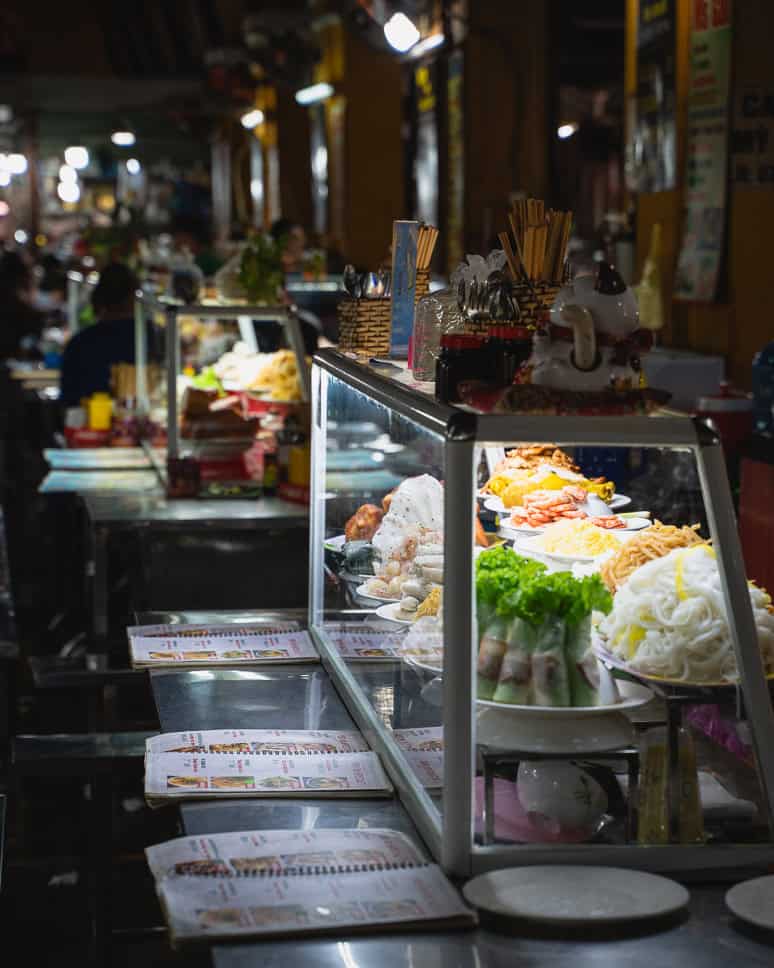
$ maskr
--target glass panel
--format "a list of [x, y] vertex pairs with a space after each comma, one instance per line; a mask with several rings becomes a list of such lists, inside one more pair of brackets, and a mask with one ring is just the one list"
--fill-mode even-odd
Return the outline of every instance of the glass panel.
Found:
[[[569, 444], [483, 444], [477, 469], [482, 527], [506, 540], [506, 549], [484, 551], [477, 562], [477, 676], [476, 723], [479, 770], [475, 782], [479, 810], [475, 838], [478, 844], [681, 844], [753, 843], [769, 840], [765, 802], [756, 772], [716, 556], [710, 536], [695, 450], [681, 447], [575, 447]], [[750, 587], [765, 663], [774, 671], [774, 624], [765, 593]]]
[[443, 575], [443, 439], [334, 378], [323, 376], [327, 388], [325, 410], [324, 470], [318, 471], [322, 498], [318, 497], [314, 512], [324, 517], [320, 535], [324, 540], [324, 580], [318, 583], [316, 614], [322, 604], [322, 620], [318, 625], [330, 646], [342, 656], [369, 706], [400, 748], [406, 747], [404, 769], [414, 770], [432, 797], [439, 798], [441, 771], [441, 684], [432, 664], [440, 651], [438, 592]]

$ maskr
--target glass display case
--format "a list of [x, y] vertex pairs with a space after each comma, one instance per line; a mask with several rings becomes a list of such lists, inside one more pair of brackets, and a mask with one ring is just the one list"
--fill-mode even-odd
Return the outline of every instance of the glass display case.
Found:
[[767, 594], [746, 577], [722, 452], [712, 426], [685, 416], [583, 417], [478, 413], [461, 406], [445, 406], [405, 385], [397, 368], [364, 367], [329, 349], [317, 354], [312, 371], [312, 452], [310, 625], [325, 662], [358, 725], [381, 756], [408, 811], [445, 870], [460, 877], [512, 864], [585, 862], [672, 871], [766, 866], [771, 860], [771, 795], [774, 788], [774, 721], [767, 678], [774, 673], [774, 617]]

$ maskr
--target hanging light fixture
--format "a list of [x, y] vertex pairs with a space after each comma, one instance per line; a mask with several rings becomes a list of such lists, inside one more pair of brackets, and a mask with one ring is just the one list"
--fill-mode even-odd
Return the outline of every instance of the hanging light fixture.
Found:
[[415, 45], [420, 40], [420, 33], [415, 24], [402, 12], [397, 12], [385, 22], [383, 29], [386, 38], [391, 47], [401, 53], [405, 53]]

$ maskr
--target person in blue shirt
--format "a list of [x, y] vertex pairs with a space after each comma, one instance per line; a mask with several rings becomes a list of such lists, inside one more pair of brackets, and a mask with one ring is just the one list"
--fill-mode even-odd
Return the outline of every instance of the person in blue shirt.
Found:
[[135, 358], [134, 314], [134, 297], [139, 284], [133, 272], [124, 264], [112, 263], [103, 270], [91, 296], [91, 302], [97, 322], [74, 335], [67, 344], [63, 354], [60, 378], [60, 401], [64, 407], [77, 407], [81, 401], [96, 392], [110, 392], [111, 366], [120, 363], [134, 364]]

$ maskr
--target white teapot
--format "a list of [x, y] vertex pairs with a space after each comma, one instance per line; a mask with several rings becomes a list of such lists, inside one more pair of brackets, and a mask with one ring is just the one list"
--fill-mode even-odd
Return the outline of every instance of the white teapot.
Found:
[[630, 389], [639, 387], [639, 353], [648, 348], [649, 342], [638, 338], [640, 331], [636, 298], [614, 267], [602, 262], [596, 273], [581, 275], [560, 290], [550, 311], [550, 323], [534, 333], [532, 358], [527, 363], [533, 384], [570, 390], [600, 391], [607, 388]]

